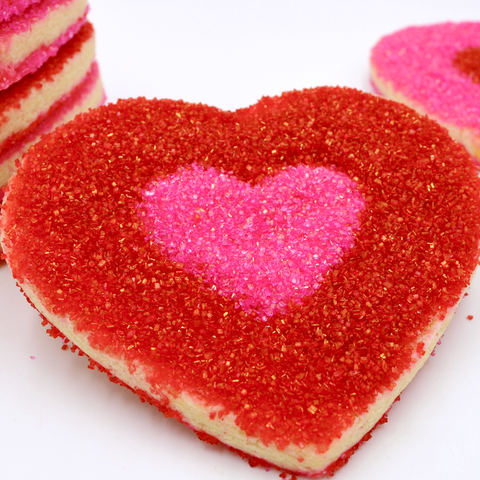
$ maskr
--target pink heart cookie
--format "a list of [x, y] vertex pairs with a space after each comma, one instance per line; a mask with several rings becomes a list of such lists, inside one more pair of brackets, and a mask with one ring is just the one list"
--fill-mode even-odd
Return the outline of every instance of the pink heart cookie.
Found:
[[364, 202], [353, 181], [344, 174], [321, 167], [315, 169], [303, 166], [289, 168], [253, 187], [217, 170], [194, 165], [165, 179], [158, 180], [149, 185], [144, 193], [145, 222], [153, 240], [161, 246], [172, 260], [184, 264], [185, 270], [203, 278], [221, 295], [238, 300], [239, 305], [245, 312], [258, 314], [263, 319], [277, 313], [284, 312], [289, 302], [299, 302], [303, 297], [313, 294], [326, 272], [339, 263], [343, 252], [353, 247], [354, 231], [359, 227], [358, 214], [364, 207]]
[[372, 82], [377, 91], [388, 98], [401, 102], [434, 119], [449, 130], [452, 137], [464, 145], [469, 153], [480, 163], [480, 86], [478, 75], [480, 68], [478, 51], [480, 47], [480, 22], [470, 22], [454, 23], [447, 23], [409, 27], [384, 37], [372, 48], [371, 61]]

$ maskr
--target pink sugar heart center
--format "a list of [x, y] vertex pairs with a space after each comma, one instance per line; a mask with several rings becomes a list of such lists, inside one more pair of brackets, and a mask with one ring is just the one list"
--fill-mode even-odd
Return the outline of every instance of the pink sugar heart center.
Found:
[[183, 264], [186, 271], [202, 277], [210, 287], [223, 296], [236, 300], [243, 310], [264, 318], [285, 311], [289, 302], [299, 302], [304, 297], [313, 293], [329, 270], [340, 262], [342, 255], [354, 245], [354, 232], [359, 226], [358, 214], [366, 205], [354, 182], [343, 173], [321, 167], [313, 168], [305, 166], [291, 167], [255, 186], [241, 181], [234, 176], [194, 164], [189, 168], [179, 169], [173, 176], [151, 182], [143, 192], [143, 202], [139, 207], [139, 213], [149, 233], [148, 240], [156, 242], [167, 257]]

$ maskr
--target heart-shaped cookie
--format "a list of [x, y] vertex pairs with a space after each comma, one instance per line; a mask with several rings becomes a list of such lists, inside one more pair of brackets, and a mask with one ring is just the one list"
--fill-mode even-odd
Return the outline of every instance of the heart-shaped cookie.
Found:
[[[4, 252], [15, 278], [32, 303], [54, 327], [50, 332], [67, 337], [112, 379], [124, 383], [161, 410], [193, 428], [203, 440], [223, 443], [252, 461], [311, 476], [330, 474], [343, 464], [384, 414], [428, 357], [445, 328], [478, 263], [480, 232], [480, 184], [472, 159], [436, 123], [399, 104], [350, 89], [317, 88], [264, 99], [248, 108], [232, 112], [177, 101], [133, 99], [93, 110], [47, 136], [29, 151], [7, 189], [2, 218]], [[252, 251], [279, 261], [260, 261], [260, 270], [270, 270], [268, 301], [256, 292], [267, 281], [243, 266]], [[307, 293], [284, 297], [291, 268], [309, 277]], [[254, 287], [248, 292], [231, 287], [242, 274]], [[321, 236], [315, 230], [326, 226], [329, 245], [315, 250]], [[336, 251], [325, 270], [310, 269], [309, 263], [320, 262]], [[338, 218], [320, 213], [319, 202], [344, 217], [333, 227]], [[312, 187], [311, 176], [329, 180], [326, 189]], [[306, 250], [303, 255], [284, 254], [289, 247]], [[252, 242], [242, 240], [241, 224]], [[232, 257], [231, 248], [248, 250]], [[321, 198], [325, 192], [339, 198]]]
[[384, 37], [372, 49], [371, 59], [372, 81], [377, 90], [388, 98], [404, 103], [436, 120], [448, 129], [453, 138], [463, 144], [476, 161], [480, 163], [480, 86], [478, 74], [480, 70], [480, 22], [464, 22], [462, 23], [447, 23], [410, 27]]

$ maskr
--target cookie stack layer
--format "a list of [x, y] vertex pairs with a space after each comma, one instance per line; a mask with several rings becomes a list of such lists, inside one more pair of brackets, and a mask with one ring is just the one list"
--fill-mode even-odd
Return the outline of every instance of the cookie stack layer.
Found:
[[5, 186], [15, 169], [15, 162], [42, 134], [71, 119], [78, 113], [99, 105], [104, 102], [104, 93], [95, 56], [95, 39], [93, 26], [86, 19], [88, 8], [86, 0], [26, 0], [13, 3], [8, 0], [0, 0], [0, 187]]

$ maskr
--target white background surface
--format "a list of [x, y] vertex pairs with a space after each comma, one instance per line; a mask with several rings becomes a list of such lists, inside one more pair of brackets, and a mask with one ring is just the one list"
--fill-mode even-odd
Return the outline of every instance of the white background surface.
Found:
[[[182, 99], [232, 109], [255, 103], [262, 95], [274, 95], [286, 90], [323, 85], [341, 85], [371, 91], [368, 78], [369, 50], [383, 34], [414, 24], [480, 19], [479, 0], [404, 0], [395, 3], [382, 0], [356, 1], [253, 0], [233, 1], [90, 0], [91, 12], [89, 16], [97, 31], [97, 52], [108, 99], [136, 96]], [[139, 401], [134, 394], [108, 381], [105, 375], [88, 369], [86, 360], [61, 349], [61, 341], [47, 337], [38, 317], [17, 289], [4, 262], [0, 266], [0, 478], [8, 480], [63, 479], [273, 480], [279, 478], [276, 470], [251, 469], [247, 463], [225, 449], [201, 443], [191, 431]], [[375, 431], [373, 438], [354, 455], [348, 464], [335, 475], [335, 480], [439, 480], [448, 479], [475, 480], [480, 478], [480, 416], [478, 410], [480, 394], [480, 274], [462, 303], [434, 357], [430, 359], [392, 409], [389, 422]]]

